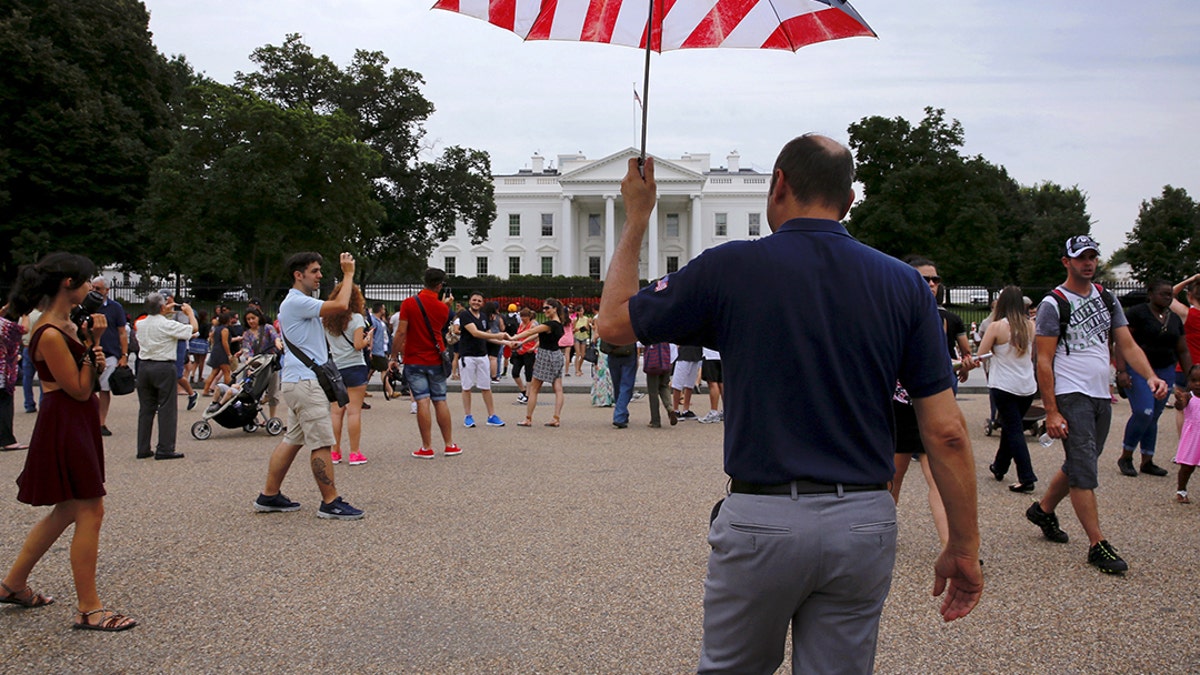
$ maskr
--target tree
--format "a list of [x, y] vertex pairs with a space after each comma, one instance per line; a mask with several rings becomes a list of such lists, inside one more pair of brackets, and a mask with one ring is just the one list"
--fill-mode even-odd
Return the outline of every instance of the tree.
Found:
[[1184, 189], [1166, 185], [1160, 196], [1142, 203], [1135, 226], [1127, 236], [1127, 256], [1135, 278], [1144, 283], [1160, 278], [1174, 282], [1192, 275], [1200, 268], [1200, 207]]
[[151, 271], [161, 274], [180, 272], [200, 283], [237, 279], [252, 286], [256, 293], [283, 280], [284, 253], [291, 250], [316, 250], [333, 254], [375, 237], [382, 210], [373, 198], [370, 177], [378, 172], [379, 155], [354, 138], [354, 122], [339, 111], [321, 116], [303, 105], [286, 110], [249, 92], [210, 81], [189, 88], [184, 105], [183, 125], [173, 150], [155, 163], [140, 229], [146, 239]]
[[867, 117], [849, 126], [850, 143], [858, 159], [858, 179], [864, 187], [864, 198], [853, 209], [847, 226], [854, 235], [866, 243], [898, 258], [920, 255], [937, 261], [940, 273], [956, 284], [986, 284], [996, 286], [1013, 280], [1016, 272], [1011, 240], [1028, 226], [1028, 213], [1022, 203], [1018, 184], [1001, 168], [979, 156], [966, 158], [959, 153], [963, 140], [963, 128], [957, 120], [947, 122], [943, 109], [925, 108], [925, 118], [915, 127], [902, 118]]
[[291, 34], [281, 46], [268, 45], [254, 51], [250, 59], [260, 67], [258, 73], [237, 73], [237, 83], [285, 109], [305, 107], [325, 116], [340, 113], [352, 120], [355, 137], [380, 155], [378, 170], [372, 176], [375, 197], [385, 212], [374, 237], [358, 241], [370, 267], [395, 269], [422, 266], [435, 245], [452, 235], [457, 222], [465, 222], [475, 244], [483, 241], [496, 215], [489, 157], [485, 152], [451, 145], [432, 161], [420, 159], [425, 122], [435, 108], [420, 92], [421, 76], [414, 71], [388, 67], [389, 60], [380, 52], [357, 50], [349, 66], [342, 70], [326, 56], [315, 56], [299, 35]]
[[1061, 261], [1066, 240], [1073, 235], [1090, 234], [1091, 219], [1086, 210], [1086, 196], [1078, 187], [1064, 188], [1052, 182], [1046, 182], [1035, 186], [1021, 189], [1021, 194], [1031, 212], [1031, 220], [1028, 228], [1017, 241], [1019, 262], [1017, 278], [1022, 286], [1050, 288], [1062, 282], [1066, 273]]
[[17, 264], [33, 261], [51, 250], [64, 249], [86, 254], [99, 264], [127, 261], [138, 246], [133, 225], [134, 212], [146, 193], [150, 163], [170, 148], [171, 115], [166, 103], [172, 84], [166, 61], [153, 46], [143, 3], [124, 0], [9, 0], [0, 11], [0, 237], [8, 244], [0, 252], [0, 276], [12, 279]]

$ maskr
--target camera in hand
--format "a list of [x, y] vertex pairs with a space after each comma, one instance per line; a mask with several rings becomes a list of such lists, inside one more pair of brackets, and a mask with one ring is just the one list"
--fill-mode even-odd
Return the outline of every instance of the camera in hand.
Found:
[[92, 315], [99, 312], [104, 303], [105, 299], [103, 295], [95, 291], [91, 291], [86, 295], [81, 304], [72, 309], [70, 316], [71, 321], [77, 325], [82, 338], [84, 332], [91, 329], [93, 322]]

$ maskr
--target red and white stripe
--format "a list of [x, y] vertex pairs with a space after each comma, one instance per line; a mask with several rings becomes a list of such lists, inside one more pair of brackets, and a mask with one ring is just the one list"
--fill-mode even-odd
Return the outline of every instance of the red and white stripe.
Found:
[[[657, 51], [691, 48], [768, 48], [794, 50], [811, 43], [855, 36], [873, 36], [871, 29], [850, 14], [819, 0], [655, 0], [655, 19], [652, 30], [651, 48]], [[649, 0], [438, 0], [433, 7], [475, 17], [511, 31], [528, 40], [558, 40], [600, 42], [644, 48]]]

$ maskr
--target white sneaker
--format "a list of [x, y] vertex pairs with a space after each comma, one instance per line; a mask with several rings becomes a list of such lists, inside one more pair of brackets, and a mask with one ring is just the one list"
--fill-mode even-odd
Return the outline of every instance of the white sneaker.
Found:
[[410, 410], [410, 414], [417, 414], [418, 410], [418, 408], [417, 404], [414, 400], [411, 404]]
[[698, 422], [705, 424], [709, 424], [721, 422], [723, 421], [723, 415], [718, 411], [711, 411], [704, 416], [698, 419]]

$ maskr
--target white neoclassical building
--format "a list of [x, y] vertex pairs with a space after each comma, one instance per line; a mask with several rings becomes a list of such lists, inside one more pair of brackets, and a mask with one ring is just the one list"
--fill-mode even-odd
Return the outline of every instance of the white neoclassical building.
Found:
[[[472, 245], [464, 224], [459, 223], [454, 237], [442, 243], [432, 253], [428, 264], [458, 276], [492, 275], [501, 278], [519, 274], [603, 277], [626, 218], [619, 185], [626, 172], [628, 159], [639, 153], [630, 148], [595, 161], [578, 154], [558, 155], [558, 166], [546, 168], [544, 157], [533, 155], [530, 169], [494, 176], [497, 217], [485, 242]], [[686, 154], [677, 159], [655, 158], [658, 201], [640, 257], [640, 277], [649, 280], [678, 269], [706, 248], [731, 240], [753, 238], [769, 234], [765, 211], [770, 174], [740, 168], [738, 153], [732, 152], [725, 167], [711, 168], [709, 154]]]

